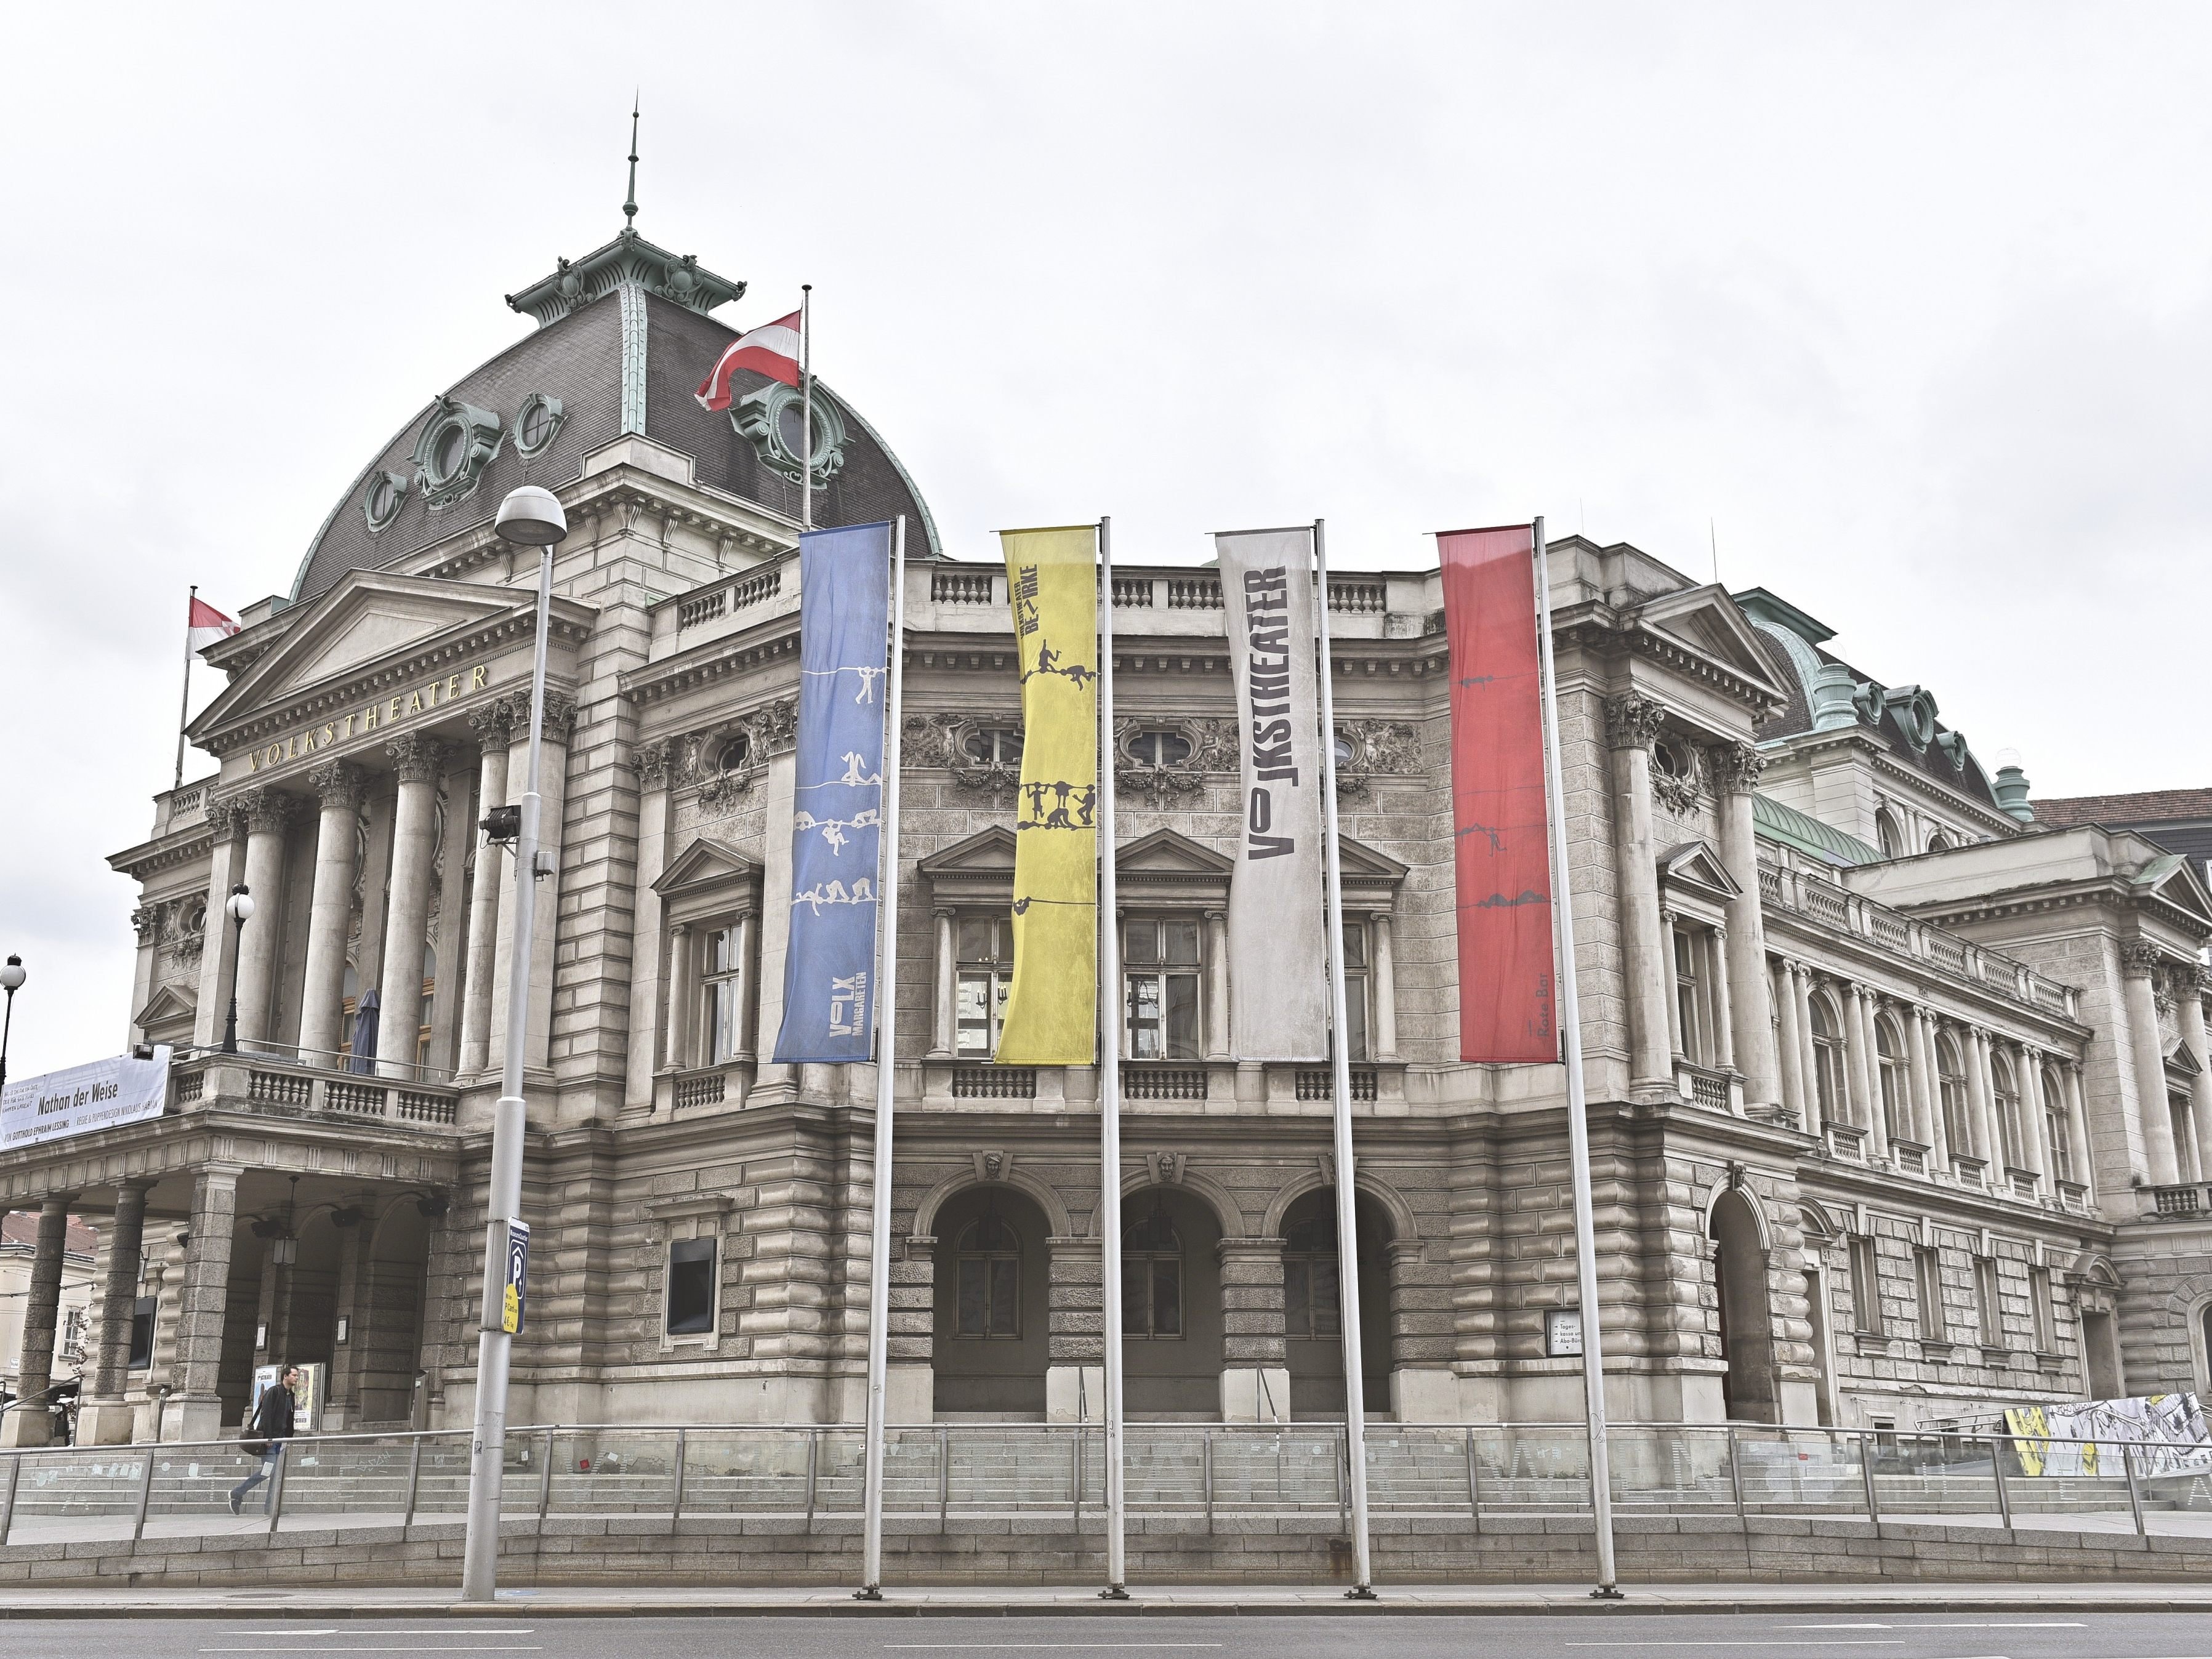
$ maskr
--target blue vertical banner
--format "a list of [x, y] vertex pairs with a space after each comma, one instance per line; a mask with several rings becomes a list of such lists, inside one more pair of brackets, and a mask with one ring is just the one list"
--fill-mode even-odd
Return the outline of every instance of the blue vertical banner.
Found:
[[791, 900], [782, 1023], [772, 1059], [778, 1063], [868, 1061], [874, 1022], [878, 861], [886, 727], [884, 714], [892, 526], [886, 522], [807, 532], [800, 537], [801, 674], [796, 731]]

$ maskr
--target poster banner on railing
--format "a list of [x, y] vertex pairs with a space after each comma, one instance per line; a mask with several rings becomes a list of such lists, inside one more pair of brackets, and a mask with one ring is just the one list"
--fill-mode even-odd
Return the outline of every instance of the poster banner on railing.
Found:
[[171, 1048], [157, 1046], [149, 1060], [119, 1056], [10, 1083], [0, 1100], [0, 1149], [12, 1150], [158, 1117], [166, 1104]]
[[2136, 1445], [2139, 1476], [2185, 1472], [2212, 1473], [2212, 1443], [2197, 1396], [2181, 1393], [2088, 1401], [2071, 1401], [2006, 1410], [2004, 1414], [2024, 1475], [2035, 1476], [2120, 1474], [2123, 1444]]

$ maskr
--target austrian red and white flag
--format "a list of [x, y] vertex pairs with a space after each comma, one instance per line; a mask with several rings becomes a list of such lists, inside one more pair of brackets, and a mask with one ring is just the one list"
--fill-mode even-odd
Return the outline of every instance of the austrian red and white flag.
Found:
[[196, 652], [240, 631], [240, 623], [195, 596], [191, 599], [188, 617], [188, 635], [190, 648]]
[[743, 333], [727, 347], [695, 394], [702, 407], [711, 411], [726, 410], [734, 400], [730, 385], [736, 369], [747, 368], [796, 388], [800, 383], [801, 313], [796, 312]]

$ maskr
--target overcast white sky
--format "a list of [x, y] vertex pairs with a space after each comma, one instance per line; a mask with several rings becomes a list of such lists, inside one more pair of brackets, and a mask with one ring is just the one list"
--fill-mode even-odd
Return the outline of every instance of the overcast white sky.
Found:
[[1777, 589], [1839, 630], [1835, 647], [1881, 680], [1923, 683], [1982, 754], [2017, 746], [2041, 794], [2212, 782], [2198, 752], [2212, 315], [2207, 299], [2210, 11], [2202, 6], [1154, 4], [580, 4], [32, 8], [13, 16], [0, 134], [1, 545], [9, 690], [0, 719], [0, 946], [27, 959], [10, 1067], [19, 1076], [118, 1051], [129, 1013], [131, 888], [103, 856], [143, 838], [172, 769], [185, 585], [228, 610], [283, 588], [331, 503], [410, 410], [529, 328], [500, 298], [617, 230], [631, 86], [644, 94], [641, 232], [753, 287], [730, 321], [773, 318], [816, 283], [818, 368], [866, 413], [914, 471], [953, 550], [988, 557], [991, 527], [1114, 514], [1122, 557], [1199, 558], [1205, 530], [1328, 515], [1341, 564], [1425, 562], [1428, 529], [1536, 514], [1707, 574], [1711, 522], [1724, 580]]

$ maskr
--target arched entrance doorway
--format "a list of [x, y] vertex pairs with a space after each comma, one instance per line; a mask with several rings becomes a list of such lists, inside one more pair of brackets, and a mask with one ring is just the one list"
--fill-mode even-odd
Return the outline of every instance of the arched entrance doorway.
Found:
[[1740, 1191], [1732, 1189], [1720, 1196], [1711, 1212], [1709, 1233], [1714, 1243], [1721, 1342], [1728, 1368], [1723, 1381], [1724, 1413], [1731, 1420], [1778, 1422], [1771, 1316], [1767, 1283], [1767, 1250], [1752, 1202]]
[[936, 1217], [933, 1328], [933, 1412], [939, 1416], [971, 1413], [1016, 1419], [1042, 1419], [1045, 1412], [1048, 1336], [1049, 1226], [1036, 1202], [1012, 1186], [983, 1185], [964, 1190], [945, 1202]]
[[[1346, 1409], [1339, 1285], [1340, 1266], [1334, 1188], [1325, 1186], [1300, 1197], [1283, 1213], [1284, 1301], [1291, 1415], [1301, 1419], [1342, 1418]], [[1392, 1349], [1387, 1249], [1392, 1234], [1382, 1206], [1364, 1194], [1355, 1194], [1356, 1261], [1361, 1322], [1364, 1401], [1370, 1416], [1389, 1412]]]
[[407, 1195], [390, 1204], [372, 1223], [374, 1230], [365, 1249], [356, 1304], [361, 1311], [348, 1340], [360, 1345], [356, 1387], [361, 1424], [420, 1425], [422, 1403], [417, 1397], [425, 1279], [431, 1224], [419, 1200]]
[[1132, 1415], [1210, 1419], [1218, 1415], [1224, 1323], [1219, 1257], [1220, 1225], [1210, 1206], [1189, 1191], [1156, 1185], [1122, 1198], [1122, 1314], [1125, 1410]]

